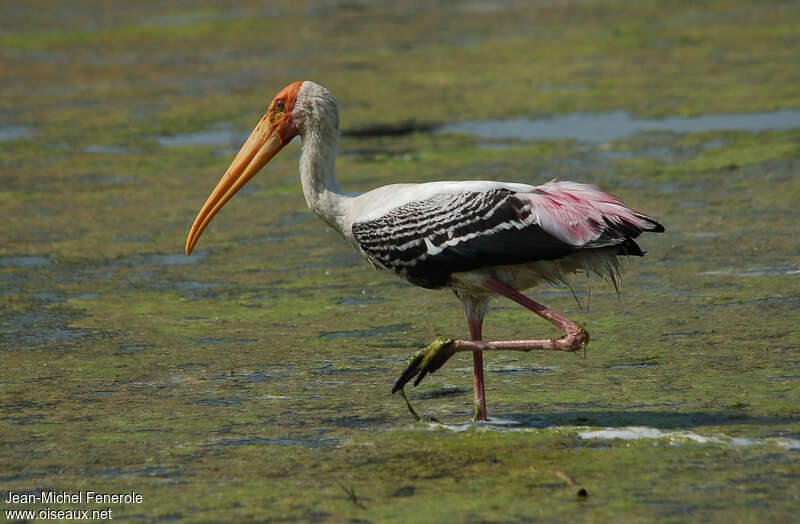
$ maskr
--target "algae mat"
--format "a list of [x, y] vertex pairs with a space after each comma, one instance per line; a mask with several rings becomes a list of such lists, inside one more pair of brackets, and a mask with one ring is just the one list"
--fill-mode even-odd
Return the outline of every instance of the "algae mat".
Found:
[[[2, 414], [0, 487], [6, 521], [82, 516], [138, 522], [353, 521], [357, 522], [702, 521], [789, 521], [797, 515], [800, 472], [800, 251], [796, 237], [800, 196], [800, 130], [775, 119], [800, 108], [800, 6], [795, 2], [523, 3], [246, 3], [222, 6], [187, 3], [32, 2], [0, 5], [0, 206], [4, 218], [0, 246], [0, 409]], [[368, 267], [306, 210], [297, 179], [296, 145], [291, 145], [215, 219], [191, 259], [181, 252], [193, 216], [275, 91], [299, 78], [328, 85], [340, 103], [343, 133], [337, 165], [342, 187], [357, 191], [392, 182], [482, 178], [539, 183], [555, 178], [599, 184], [665, 223], [668, 233], [641, 240], [649, 255], [626, 266], [621, 300], [607, 283], [574, 281], [579, 307], [569, 290], [545, 287], [530, 294], [587, 326], [593, 337], [586, 355], [487, 355], [487, 393], [492, 423], [471, 425], [471, 363], [459, 355], [408, 395], [417, 411], [440, 422], [415, 424], [390, 386], [411, 354], [440, 335], [465, 337], [466, 327], [454, 296], [414, 288]], [[707, 128], [645, 130], [604, 140], [472, 132], [456, 125], [554, 117], [614, 126], [608, 115], [646, 122], [703, 122], [745, 113], [767, 118], [759, 130]], [[485, 326], [487, 337], [554, 336], [550, 327], [509, 303], [496, 301]]]

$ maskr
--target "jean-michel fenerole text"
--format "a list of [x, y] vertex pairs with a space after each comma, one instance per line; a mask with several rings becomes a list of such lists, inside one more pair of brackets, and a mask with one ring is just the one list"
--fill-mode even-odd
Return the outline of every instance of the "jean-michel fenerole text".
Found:
[[51, 491], [29, 492], [15, 493], [9, 490], [3, 499], [6, 504], [122, 504], [135, 504], [142, 503], [143, 499], [142, 495], [133, 491], [122, 493], [102, 493], [89, 490], [72, 492], [62, 491]]

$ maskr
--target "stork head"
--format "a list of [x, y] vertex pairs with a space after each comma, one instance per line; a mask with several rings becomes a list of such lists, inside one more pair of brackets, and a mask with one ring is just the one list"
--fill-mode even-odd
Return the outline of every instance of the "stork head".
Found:
[[192, 225], [186, 241], [186, 254], [190, 254], [202, 233], [215, 215], [234, 194], [242, 187], [287, 144], [298, 134], [302, 135], [306, 124], [308, 111], [303, 105], [300, 94], [305, 84], [313, 84], [309, 82], [296, 82], [287, 86], [277, 94], [270, 104], [266, 113], [252, 132], [199, 212]]

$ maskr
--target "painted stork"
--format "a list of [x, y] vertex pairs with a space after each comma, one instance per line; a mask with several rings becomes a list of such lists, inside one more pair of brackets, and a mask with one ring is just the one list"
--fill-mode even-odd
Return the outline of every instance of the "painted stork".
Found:
[[[589, 335], [582, 327], [519, 292], [540, 283], [566, 283], [567, 276], [575, 272], [596, 273], [609, 278], [617, 288], [619, 280], [618, 255], [644, 255], [634, 239], [644, 231], [661, 232], [665, 229], [655, 220], [624, 205], [621, 201], [592, 185], [554, 181], [539, 186], [488, 181], [437, 182], [418, 184], [391, 184], [362, 194], [343, 192], [336, 181], [334, 167], [339, 121], [337, 106], [330, 92], [314, 82], [294, 82], [279, 92], [199, 212], [188, 234], [185, 253], [190, 254], [208, 224], [225, 203], [286, 145], [297, 135], [301, 136], [300, 179], [307, 204], [316, 215], [345, 238], [373, 267], [390, 269], [413, 284], [430, 289], [450, 287], [462, 303], [470, 331], [470, 340], [440, 339], [415, 355], [393, 387], [394, 393], [416, 376], [415, 386], [428, 373], [440, 368], [455, 352], [470, 351], [474, 359], [475, 420], [487, 420], [482, 351], [491, 350], [542, 350], [575, 351], [589, 343]], [[563, 330], [565, 336], [552, 340], [482, 341], [482, 325], [491, 296], [504, 295]]]

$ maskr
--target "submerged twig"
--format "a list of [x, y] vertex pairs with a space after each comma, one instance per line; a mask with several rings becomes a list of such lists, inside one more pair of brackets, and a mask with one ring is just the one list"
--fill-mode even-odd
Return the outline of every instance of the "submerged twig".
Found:
[[576, 484], [572, 478], [568, 475], [560, 470], [543, 469], [539, 469], [535, 466], [531, 466], [531, 469], [538, 472], [554, 475], [565, 481], [569, 486], [575, 486]]
[[[574, 480], [567, 474], [560, 470], [552, 469], [539, 469], [535, 466], [531, 466], [531, 469], [537, 472], [553, 475], [563, 480], [569, 486], [573, 487], [578, 486]], [[577, 497], [584, 498], [588, 496], [588, 493], [586, 489], [581, 487], [577, 492]]]
[[353, 504], [361, 509], [365, 509], [365, 507], [360, 501], [352, 486], [348, 488], [341, 482], [337, 482], [337, 483], [343, 491], [347, 494], [348, 498]]

